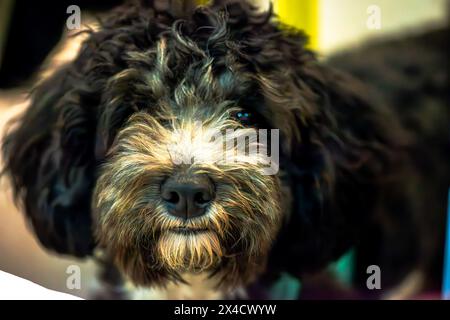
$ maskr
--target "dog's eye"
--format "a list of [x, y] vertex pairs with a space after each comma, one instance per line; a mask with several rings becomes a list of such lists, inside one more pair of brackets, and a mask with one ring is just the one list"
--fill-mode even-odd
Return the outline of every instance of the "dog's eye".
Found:
[[235, 114], [235, 118], [240, 122], [245, 125], [248, 125], [252, 124], [253, 120], [253, 115], [251, 112], [247, 111], [237, 111]]

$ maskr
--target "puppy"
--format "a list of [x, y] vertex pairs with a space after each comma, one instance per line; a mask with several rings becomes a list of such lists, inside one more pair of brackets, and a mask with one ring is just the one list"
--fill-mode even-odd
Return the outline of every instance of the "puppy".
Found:
[[[175, 2], [149, 1], [140, 3], [128, 3], [112, 11], [104, 20], [99, 30], [92, 32], [76, 58], [38, 86], [33, 92], [29, 109], [5, 137], [3, 148], [6, 172], [11, 179], [16, 198], [21, 203], [37, 237], [44, 246], [60, 254], [88, 257], [100, 252], [105, 271], [102, 277], [105, 289], [118, 294], [109, 297], [133, 297], [132, 293], [123, 291], [126, 282], [142, 288], [163, 287], [175, 283], [188, 283], [193, 276], [200, 275], [212, 280], [214, 289], [226, 296], [251, 298], [252, 285], [264, 292], [285, 272], [296, 278], [320, 271], [352, 247], [360, 243], [379, 215], [409, 217], [418, 215], [424, 207], [408, 205], [417, 194], [410, 175], [419, 186], [425, 177], [414, 173], [420, 170], [410, 153], [426, 147], [401, 121], [399, 115], [386, 104], [378, 102], [362, 83], [327, 65], [318, 62], [314, 53], [305, 48], [307, 36], [278, 22], [270, 12], [259, 12], [246, 3], [234, 1], [214, 1], [211, 5], [198, 7], [183, 1], [181, 8]], [[430, 183], [425, 185], [440, 198], [445, 183]], [[448, 181], [448, 161], [440, 179]]]

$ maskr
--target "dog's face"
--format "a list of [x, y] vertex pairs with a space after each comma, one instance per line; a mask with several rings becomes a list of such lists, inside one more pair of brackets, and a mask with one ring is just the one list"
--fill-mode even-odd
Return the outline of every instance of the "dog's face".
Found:
[[[171, 89], [167, 55], [171, 58], [166, 38], [158, 42], [155, 52], [144, 58], [156, 62], [152, 67], [144, 69], [128, 69], [115, 77], [122, 83], [126, 82], [128, 86], [144, 86], [152, 105], [144, 111], [134, 113], [120, 129], [100, 171], [93, 198], [94, 220], [98, 222], [96, 231], [100, 244], [113, 255], [120, 268], [138, 284], [149, 284], [179, 277], [180, 273], [205, 271], [216, 274], [223, 284], [230, 286], [251, 280], [263, 269], [268, 252], [282, 221], [282, 210], [280, 182], [277, 172], [271, 172], [263, 160], [267, 153], [267, 138], [258, 137], [256, 128], [263, 125], [256, 114], [239, 107], [238, 101], [229, 100], [231, 92], [236, 93], [241, 82], [229, 70], [217, 75], [213, 74], [213, 60], [206, 58], [187, 68], [185, 77], [177, 80]], [[273, 155], [277, 150], [270, 150]]]
[[[388, 123], [379, 119], [380, 110], [372, 107], [347, 77], [319, 65], [312, 53], [304, 48], [305, 38], [302, 33], [271, 22], [271, 15], [255, 13], [238, 2], [225, 8], [200, 8], [184, 20], [176, 19], [166, 12], [126, 5], [113, 13], [98, 32], [92, 33], [77, 58], [38, 87], [32, 98], [32, 105], [17, 127], [7, 135], [3, 148], [6, 170], [11, 176], [15, 193], [24, 203], [26, 212], [42, 244], [58, 252], [81, 256], [91, 255], [95, 247], [106, 250], [125, 275], [140, 285], [164, 284], [168, 280], [178, 280], [186, 272], [205, 272], [219, 276], [221, 285], [231, 287], [249, 282], [267, 269], [275, 273], [286, 271], [296, 275], [321, 268], [349, 247], [352, 225], [363, 221], [364, 215], [352, 209], [365, 200], [357, 194], [371, 194], [369, 180], [378, 175], [389, 159], [385, 150], [390, 142]], [[338, 195], [347, 192], [356, 195], [351, 203]], [[358, 119], [356, 125], [348, 119]]]

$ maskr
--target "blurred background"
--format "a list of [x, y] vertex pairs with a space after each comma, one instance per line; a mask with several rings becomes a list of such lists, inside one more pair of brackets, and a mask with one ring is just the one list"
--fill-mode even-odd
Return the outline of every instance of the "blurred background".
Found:
[[[84, 36], [68, 37], [78, 30], [67, 30], [66, 21], [70, 15], [66, 11], [68, 6], [76, 4], [80, 7], [82, 27], [90, 26], [95, 27], [94, 17], [122, 2], [118, 0], [47, 1], [0, 0], [0, 131], [3, 135], [7, 121], [24, 110], [27, 105], [27, 93], [37, 80], [48, 75], [57, 67], [75, 56]], [[338, 51], [358, 46], [371, 39], [417, 33], [443, 25], [447, 22], [448, 1], [441, 0], [276, 0], [273, 3], [275, 11], [285, 23], [305, 30], [310, 36], [310, 46], [318, 51], [320, 59], [324, 59]], [[0, 269], [35, 282], [48, 288], [80, 296], [86, 298], [89, 290], [94, 286], [95, 264], [91, 261], [82, 261], [54, 255], [43, 250], [32, 234], [19, 209], [14, 205], [7, 182], [3, 178], [0, 182]], [[67, 267], [74, 264], [79, 265], [82, 270], [82, 282], [80, 290], [69, 290], [66, 285]], [[379, 8], [380, 22], [379, 27], [373, 28], [366, 25], [369, 17], [368, 8], [374, 5]], [[334, 266], [344, 282], [349, 276], [348, 263], [345, 257]], [[286, 292], [300, 289], [292, 282], [278, 288], [280, 298], [287, 297]], [[253, 0], [256, 4], [264, 8], [268, 6], [268, 0]]]

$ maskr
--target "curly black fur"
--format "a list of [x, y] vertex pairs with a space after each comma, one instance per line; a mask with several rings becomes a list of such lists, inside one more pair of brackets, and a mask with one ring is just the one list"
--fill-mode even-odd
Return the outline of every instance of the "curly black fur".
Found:
[[392, 285], [413, 268], [420, 268], [428, 275], [430, 282], [436, 289], [440, 285], [442, 273], [445, 217], [448, 188], [450, 184], [450, 150], [449, 131], [450, 125], [449, 44], [447, 40], [450, 33], [447, 27], [407, 36], [367, 44], [356, 50], [337, 54], [328, 61], [329, 64], [351, 73], [354, 77], [369, 85], [371, 100], [379, 104], [384, 104], [392, 110], [393, 115], [412, 138], [404, 154], [405, 160], [395, 170], [401, 174], [393, 183], [383, 186], [384, 190], [382, 200], [383, 206], [374, 214], [364, 235], [359, 240], [358, 263], [361, 267], [357, 277], [363, 284], [366, 278], [365, 267], [370, 264], [379, 264], [383, 271], [383, 282], [387, 286]]
[[[76, 59], [37, 87], [32, 94], [32, 104], [14, 129], [6, 136], [3, 148], [6, 172], [10, 175], [17, 199], [21, 201], [38, 237], [44, 246], [57, 252], [82, 257], [91, 255], [96, 245], [92, 233], [91, 203], [92, 191], [96, 183], [99, 165], [103, 163], [118, 131], [132, 114], [142, 110], [150, 112], [156, 97], [135, 81], [110, 81], [114, 76], [127, 68], [146, 69], [151, 67], [129, 53], [146, 54], [162, 36], [167, 38], [171, 77], [164, 82], [165, 89], [171, 90], [190, 68], [195, 69], [205, 57], [213, 57], [213, 74], [222, 80], [224, 90], [229, 86], [228, 99], [253, 111], [262, 127], [281, 129], [281, 180], [288, 191], [285, 201], [291, 210], [269, 255], [267, 278], [272, 279], [283, 271], [299, 277], [305, 273], [320, 270], [362, 239], [380, 212], [388, 216], [397, 215], [403, 217], [418, 215], [425, 208], [409, 203], [417, 194], [409, 177], [414, 174], [414, 183], [419, 184], [427, 178], [427, 193], [418, 195], [425, 198], [439, 188], [439, 199], [448, 181], [448, 161], [439, 179], [444, 183], [434, 184], [426, 173], [430, 162], [419, 158], [422, 168], [410, 152], [422, 153], [429, 147], [401, 120], [403, 116], [376, 99], [362, 83], [331, 67], [318, 62], [314, 53], [304, 47], [308, 38], [300, 31], [292, 29], [276, 21], [271, 14], [257, 13], [248, 5], [236, 2], [208, 7], [200, 7], [183, 18], [167, 10], [156, 10], [152, 1], [146, 5], [125, 5], [116, 9], [105, 19], [99, 31], [91, 33]], [[432, 151], [445, 153], [433, 166], [444, 166], [440, 159], [448, 157], [447, 140]], [[427, 127], [430, 133], [437, 128]], [[430, 202], [443, 200], [434, 198]]]

